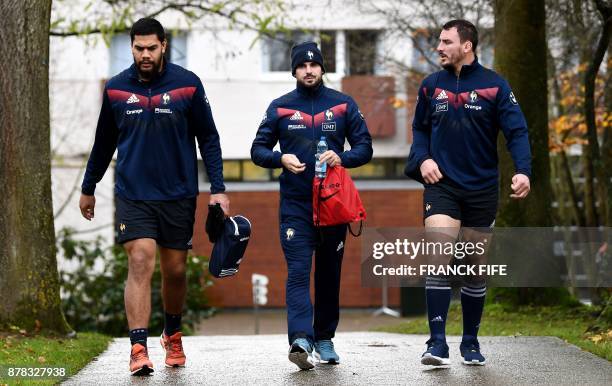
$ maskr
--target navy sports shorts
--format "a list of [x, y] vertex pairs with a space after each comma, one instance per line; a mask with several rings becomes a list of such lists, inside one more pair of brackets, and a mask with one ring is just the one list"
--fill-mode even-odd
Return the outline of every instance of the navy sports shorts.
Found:
[[493, 227], [496, 215], [498, 202], [498, 187], [496, 183], [492, 187], [480, 190], [466, 190], [461, 188], [453, 182], [443, 179], [435, 184], [425, 184], [423, 204], [424, 219], [435, 214], [440, 214], [447, 215], [453, 218], [461, 221], [461, 225], [467, 227]]
[[146, 238], [156, 239], [158, 245], [162, 247], [181, 250], [191, 249], [196, 206], [196, 197], [176, 200], [162, 201], [151, 201], [129, 200], [116, 196], [116, 240], [121, 244], [135, 239]]

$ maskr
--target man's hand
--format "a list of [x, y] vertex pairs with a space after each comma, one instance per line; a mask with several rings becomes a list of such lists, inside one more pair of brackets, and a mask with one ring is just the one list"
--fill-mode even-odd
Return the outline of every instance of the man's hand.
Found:
[[515, 192], [509, 196], [512, 198], [517, 199], [522, 199], [526, 197], [530, 191], [530, 182], [529, 177], [523, 174], [515, 174], [512, 179], [511, 189]]
[[341, 159], [335, 152], [331, 150], [327, 150], [327, 151], [320, 155], [320, 162], [327, 162], [328, 166], [332, 167], [341, 165]]
[[226, 216], [229, 216], [229, 207], [230, 201], [227, 195], [223, 193], [218, 193], [216, 194], [211, 194], [210, 197], [209, 201], [209, 205], [213, 205], [217, 203], [219, 203], [223, 211]]
[[432, 159], [427, 159], [423, 161], [420, 167], [420, 171], [425, 182], [429, 184], [434, 184], [440, 181], [443, 177], [440, 171], [436, 162]]
[[281, 162], [284, 167], [291, 172], [295, 174], [300, 174], [298, 173], [304, 172], [306, 165], [305, 163], [301, 163], [297, 157], [293, 154], [283, 154], [281, 158]]
[[94, 217], [95, 197], [94, 195], [89, 195], [81, 194], [79, 202], [79, 206], [82, 216], [90, 222]]

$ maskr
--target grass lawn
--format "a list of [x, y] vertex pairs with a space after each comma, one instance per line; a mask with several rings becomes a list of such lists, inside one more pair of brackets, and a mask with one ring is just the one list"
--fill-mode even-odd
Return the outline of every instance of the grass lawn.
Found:
[[[523, 307], [512, 310], [503, 307], [499, 304], [487, 304], [485, 310], [479, 334], [483, 336], [555, 336], [612, 362], [612, 323], [605, 324], [595, 331], [587, 331], [594, 322], [593, 311], [585, 306], [572, 308], [552, 307]], [[426, 317], [420, 317], [400, 324], [378, 328], [377, 331], [411, 334], [429, 334]], [[452, 335], [462, 335], [462, 321], [460, 305], [453, 303], [450, 308], [447, 324], [447, 334]]]
[[41, 336], [24, 336], [17, 334], [0, 333], [0, 385], [8, 384], [13, 385], [51, 385], [59, 382], [62, 378], [45, 378], [37, 380], [36, 378], [6, 378], [8, 367], [58, 367], [65, 368], [66, 378], [75, 374], [96, 356], [106, 349], [112, 337], [96, 333], [79, 333], [75, 339], [63, 339]]

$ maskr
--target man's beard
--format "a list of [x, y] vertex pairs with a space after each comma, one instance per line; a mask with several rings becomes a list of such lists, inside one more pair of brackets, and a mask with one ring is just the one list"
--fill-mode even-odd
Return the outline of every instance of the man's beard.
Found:
[[[153, 60], [145, 62], [136, 63], [136, 66], [139, 74], [141, 78], [146, 79], [152, 79], [155, 75], [159, 73], [161, 66], [163, 58], [163, 55], [157, 62]], [[147, 70], [142, 70], [140, 66], [144, 63], [150, 63], [151, 67]]]
[[442, 68], [448, 71], [454, 71], [455, 69], [455, 65], [451, 63], [447, 63], [447, 64], [442, 65]]
[[298, 84], [305, 88], [317, 88], [322, 82], [322, 77], [312, 84], [308, 84], [303, 80], [297, 80]]
[[456, 68], [459, 63], [464, 60], [465, 55], [458, 54], [456, 58], [456, 60], [451, 61], [451, 59], [449, 56], [445, 56], [446, 60], [447, 58], [447, 63], [445, 64], [441, 64], [441, 67], [446, 70], [451, 71], [455, 71]]

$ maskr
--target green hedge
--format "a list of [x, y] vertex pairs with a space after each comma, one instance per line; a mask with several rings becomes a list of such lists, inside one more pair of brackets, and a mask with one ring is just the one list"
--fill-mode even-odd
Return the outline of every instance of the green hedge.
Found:
[[[122, 246], [104, 247], [102, 238], [91, 241], [78, 240], [73, 237], [74, 231], [70, 229], [62, 229], [57, 238], [58, 248], [67, 262], [65, 269], [60, 269], [60, 278], [63, 310], [70, 325], [77, 331], [94, 331], [115, 336], [127, 336], [128, 327], [124, 305], [124, 289], [128, 271], [128, 258]], [[188, 280], [187, 299], [183, 314], [183, 333], [191, 335], [196, 324], [202, 319], [211, 315], [213, 311], [208, 305], [205, 289], [212, 284], [208, 271], [208, 258], [189, 255], [187, 263], [187, 276]], [[163, 312], [161, 292], [161, 277], [158, 255], [156, 267], [152, 280], [152, 311], [149, 327], [152, 335], [162, 332], [163, 326]]]

